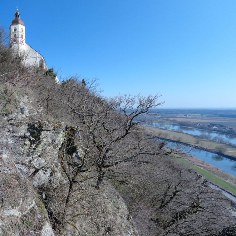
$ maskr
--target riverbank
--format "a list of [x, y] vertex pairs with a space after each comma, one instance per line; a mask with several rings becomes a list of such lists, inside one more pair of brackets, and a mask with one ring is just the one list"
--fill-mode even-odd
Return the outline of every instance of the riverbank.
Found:
[[203, 176], [209, 181], [215, 185], [228, 192], [235, 196], [236, 196], [236, 179], [235, 177], [230, 175], [207, 163], [203, 161], [191, 156], [191, 157], [183, 153], [175, 152], [174, 152], [169, 155], [173, 158], [179, 163], [180, 163], [192, 169], [193, 169], [201, 175]]
[[[214, 166], [196, 158], [180, 152], [173, 151], [167, 155], [176, 160], [175, 161], [188, 167], [193, 169], [205, 178], [210, 182], [229, 193], [236, 196], [236, 178], [233, 176], [226, 173]], [[212, 152], [219, 153], [226, 156], [229, 155], [230, 151], [235, 151], [235, 156], [234, 157], [236, 160], [236, 150], [230, 150], [234, 148], [227, 145], [223, 145], [223, 150], [218, 149], [222, 148], [222, 144], [215, 143], [213, 142], [177, 132], [159, 129], [159, 128], [148, 127], [144, 127], [147, 134], [165, 139], [183, 143], [202, 149], [208, 150]], [[220, 151], [225, 151], [221, 153]]]
[[232, 159], [236, 160], [236, 148], [226, 144], [218, 143], [205, 139], [204, 139], [187, 134], [182, 133], [174, 131], [164, 130], [159, 128], [153, 127], [149, 127], [145, 126], [147, 127], [143, 127], [146, 133], [150, 135], [159, 137], [164, 139], [173, 141], [185, 144], [190, 145], [197, 148], [215, 153], [221, 155], [232, 158]]

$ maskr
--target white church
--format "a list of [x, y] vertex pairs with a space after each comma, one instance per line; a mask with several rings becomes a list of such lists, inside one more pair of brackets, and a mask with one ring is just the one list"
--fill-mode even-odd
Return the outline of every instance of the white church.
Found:
[[17, 10], [15, 14], [15, 18], [12, 22], [10, 28], [10, 48], [18, 55], [23, 57], [25, 65], [30, 66], [34, 66], [42, 68], [46, 70], [47, 70], [47, 66], [44, 57], [30, 46], [26, 42], [26, 34], [25, 25], [21, 18], [20, 19], [20, 14], [18, 10]]

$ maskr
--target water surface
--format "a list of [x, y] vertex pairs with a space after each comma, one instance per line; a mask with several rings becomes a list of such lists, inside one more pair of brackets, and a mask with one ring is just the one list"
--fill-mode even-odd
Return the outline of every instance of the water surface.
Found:
[[173, 141], [168, 141], [167, 143], [167, 147], [174, 149], [178, 149], [183, 152], [198, 159], [210, 164], [215, 167], [216, 167], [224, 172], [236, 177], [236, 160], [231, 159], [211, 152], [202, 150], [197, 148], [194, 148], [184, 144], [180, 144]]

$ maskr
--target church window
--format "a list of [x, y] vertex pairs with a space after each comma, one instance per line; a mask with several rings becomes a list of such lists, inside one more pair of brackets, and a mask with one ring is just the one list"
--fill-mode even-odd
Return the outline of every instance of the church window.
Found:
[[16, 38], [16, 34], [14, 34], [15, 39]]
[[18, 31], [16, 30], [18, 29], [14, 28], [14, 32]]

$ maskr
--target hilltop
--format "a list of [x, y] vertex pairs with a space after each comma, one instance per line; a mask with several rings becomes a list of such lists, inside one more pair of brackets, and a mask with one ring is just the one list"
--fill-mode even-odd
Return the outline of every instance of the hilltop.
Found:
[[24, 67], [21, 62], [21, 58], [14, 57], [10, 50], [1, 45], [0, 50], [0, 180], [0, 235], [40, 235], [44, 236], [63, 235], [89, 235], [136, 236], [213, 235], [236, 235], [235, 212], [231, 201], [225, 197], [219, 192], [209, 187], [208, 182], [193, 170], [174, 161], [161, 143], [154, 142], [135, 121], [138, 116], [146, 113], [152, 108], [159, 105], [158, 96], [139, 97], [123, 96], [108, 100], [100, 96], [93, 84], [76, 78], [72, 78], [59, 84], [55, 82], [53, 71], [46, 71], [40, 68], [30, 67]]

